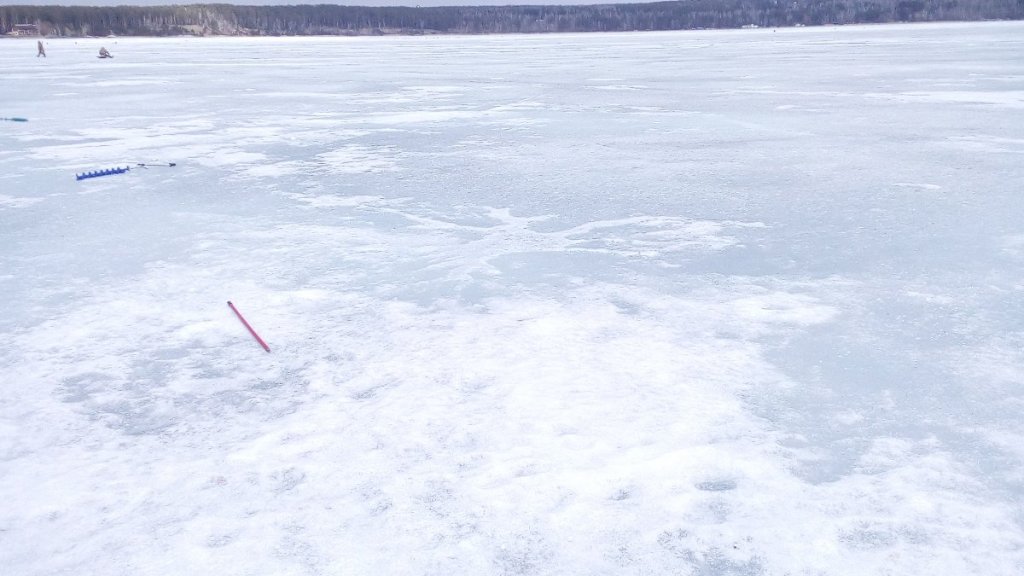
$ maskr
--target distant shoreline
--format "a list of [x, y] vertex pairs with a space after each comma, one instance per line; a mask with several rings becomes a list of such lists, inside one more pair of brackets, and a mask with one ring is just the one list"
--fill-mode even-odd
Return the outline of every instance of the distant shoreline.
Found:
[[69, 38], [143, 37], [390, 36], [520, 34], [770, 28], [863, 24], [1024, 20], [1024, 3], [1017, 0], [842, 0], [798, 0], [782, 2], [775, 0], [689, 0], [633, 4], [407, 7], [368, 7], [329, 5], [253, 6], [222, 4], [202, 4], [146, 7], [140, 6], [85, 7], [71, 6], [0, 6], [0, 37]]
[[[584, 31], [539, 33], [503, 32], [480, 34], [441, 33], [437, 34], [376, 34], [372, 35], [348, 34], [306, 34], [284, 35], [237, 35], [223, 34], [199, 36], [189, 34], [171, 35], [96, 36], [18, 36], [0, 35], [0, 41], [54, 40], [95, 40], [168, 39], [188, 39], [192, 40], [233, 38], [242, 39], [274, 39], [287, 38], [291, 39], [364, 38], [435, 36], [459, 36], [512, 35], [534, 36], [552, 34], [590, 34], [603, 33], [628, 34], [658, 32], [683, 32], [746, 31], [748, 28], [739, 27], [735, 28], [715, 28], [660, 30]], [[1024, 19], [935, 21], [919, 22], [900, 22], [829, 24], [802, 26], [779, 26], [770, 28], [772, 30], [800, 29], [815, 30], [835, 28], [909, 26], [972, 24], [988, 24], [1024, 22]], [[767, 31], [769, 28], [756, 27], [751, 30]]]

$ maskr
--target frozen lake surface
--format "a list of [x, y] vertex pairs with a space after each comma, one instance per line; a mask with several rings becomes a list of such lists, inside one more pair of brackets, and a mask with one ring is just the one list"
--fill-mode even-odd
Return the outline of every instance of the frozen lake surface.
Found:
[[[663, 33], [460, 37], [47, 40], [48, 58], [35, 58], [35, 40], [0, 40], [0, 117], [29, 117], [28, 123], [0, 122], [0, 572], [12, 575], [398, 575], [507, 574], [1019, 576], [1024, 563], [1024, 22]], [[79, 182], [74, 174], [96, 169], [177, 162]], [[264, 353], [227, 307], [232, 300], [273, 349]], [[95, 58], [102, 44], [115, 59]]]

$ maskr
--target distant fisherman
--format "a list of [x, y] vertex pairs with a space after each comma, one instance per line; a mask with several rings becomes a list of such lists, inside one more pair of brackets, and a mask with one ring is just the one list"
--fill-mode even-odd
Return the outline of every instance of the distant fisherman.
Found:
[[105, 47], [101, 47], [99, 51], [99, 58], [112, 58], [112, 56], [109, 52]]
[[45, 57], [47, 56], [45, 50], [44, 46], [41, 40], [40, 39], [37, 43], [38, 49], [37, 58], [40, 56]]

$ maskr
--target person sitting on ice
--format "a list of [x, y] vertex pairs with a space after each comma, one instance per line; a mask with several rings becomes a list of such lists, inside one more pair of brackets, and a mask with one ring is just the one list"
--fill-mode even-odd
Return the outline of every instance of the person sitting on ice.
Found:
[[105, 47], [101, 47], [99, 51], [99, 58], [112, 58], [112, 56], [109, 52]]

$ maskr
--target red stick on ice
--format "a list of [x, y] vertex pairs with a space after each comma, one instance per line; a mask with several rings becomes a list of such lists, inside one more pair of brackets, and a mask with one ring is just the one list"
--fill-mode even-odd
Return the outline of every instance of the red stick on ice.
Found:
[[243, 324], [262, 347], [269, 353], [270, 349], [266, 343], [262, 339], [254, 330], [235, 306], [231, 301], [226, 302], [231, 308]]

